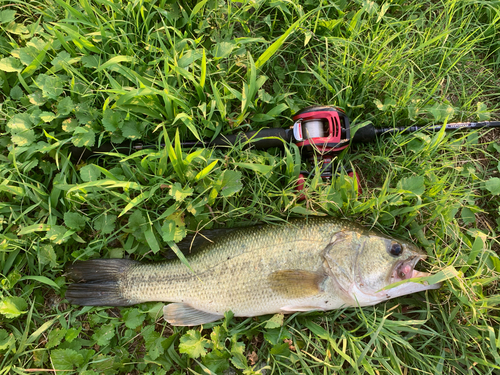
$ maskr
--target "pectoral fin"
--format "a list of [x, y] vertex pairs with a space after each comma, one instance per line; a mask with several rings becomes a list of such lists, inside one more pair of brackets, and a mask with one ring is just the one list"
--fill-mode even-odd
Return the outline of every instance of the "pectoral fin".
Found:
[[210, 313], [195, 309], [189, 305], [184, 303], [172, 303], [167, 305], [163, 307], [164, 317], [166, 321], [174, 326], [194, 326], [212, 322], [220, 319], [224, 317], [223, 315], [215, 314]]
[[272, 289], [285, 297], [294, 299], [306, 297], [318, 294], [322, 291], [322, 285], [326, 276], [324, 275], [325, 274], [302, 270], [281, 270], [272, 273], [269, 277], [270, 284]]

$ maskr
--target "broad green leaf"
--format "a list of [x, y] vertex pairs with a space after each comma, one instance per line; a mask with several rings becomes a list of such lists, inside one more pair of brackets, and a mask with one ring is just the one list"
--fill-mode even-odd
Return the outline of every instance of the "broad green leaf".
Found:
[[66, 334], [66, 329], [62, 328], [58, 328], [51, 330], [48, 335], [47, 342], [45, 346], [46, 349], [50, 349], [59, 346], [59, 345]]
[[221, 176], [221, 189], [220, 194], [225, 197], [229, 197], [240, 191], [243, 186], [241, 179], [242, 176], [240, 172], [231, 170], [225, 170]]
[[[218, 350], [215, 350], [208, 353], [202, 360], [207, 369], [213, 373], [211, 374], [224, 374], [228, 372], [226, 371], [229, 367], [229, 358], [231, 357], [230, 353], [225, 351], [221, 351], [222, 349]], [[213, 328], [214, 332], [215, 330], [218, 326], [217, 326]], [[206, 370], [203, 371], [207, 372]]]
[[49, 229], [48, 229], [44, 238], [45, 239], [50, 241], [55, 244], [61, 244], [67, 241], [71, 235], [72, 233], [68, 231], [66, 227], [58, 225], [51, 225]]
[[84, 229], [87, 221], [88, 221], [88, 218], [76, 212], [65, 212], [64, 217], [64, 222], [67, 227], [73, 229], [77, 231], [80, 231]]
[[278, 344], [271, 348], [270, 353], [273, 355], [279, 355], [287, 357], [289, 356], [290, 352], [289, 344], [285, 342], [284, 343]]
[[9, 23], [15, 20], [16, 11], [15, 10], [11, 10], [8, 9], [0, 11], [0, 24]]
[[10, 92], [10, 97], [15, 100], [19, 100], [20, 99], [24, 96], [24, 92], [23, 91], [18, 84], [17, 86], [13, 87]]
[[14, 115], [7, 123], [7, 127], [10, 131], [11, 134], [16, 134], [30, 130], [32, 126], [32, 122], [29, 114], [27, 113], [21, 113]]
[[75, 146], [80, 147], [90, 147], [94, 146], [95, 142], [95, 134], [93, 130], [92, 130], [90, 126], [87, 126], [83, 127], [77, 127], [74, 131], [72, 139], [72, 142]]
[[145, 127], [145, 123], [140, 122], [133, 120], [127, 120], [129, 121], [124, 121], [122, 128], [122, 133], [124, 137], [129, 139], [136, 140], [141, 139], [144, 133]]
[[23, 298], [15, 296], [5, 297], [0, 300], [0, 314], [3, 314], [7, 319], [15, 318], [27, 312], [28, 306], [26, 302]]
[[476, 218], [474, 212], [473, 214], [472, 210], [467, 207], [463, 207], [461, 211], [461, 217], [465, 224], [469, 224], [474, 223], [476, 222]]
[[177, 65], [182, 68], [186, 68], [190, 65], [195, 61], [203, 57], [203, 50], [197, 50], [190, 50], [183, 54], [183, 56], [177, 61]]
[[111, 324], [106, 324], [101, 326], [96, 330], [92, 336], [92, 338], [96, 341], [97, 345], [102, 346], [110, 345], [109, 344], [111, 340], [115, 335], [115, 327]]
[[363, 0], [362, 5], [363, 5], [362, 9], [370, 15], [371, 15], [375, 14], [378, 10], [378, 4], [375, 2], [371, 0]]
[[169, 193], [176, 201], [180, 202], [184, 201], [184, 199], [192, 195], [194, 191], [194, 189], [189, 187], [183, 188], [181, 184], [177, 182], [172, 185], [172, 186], [169, 192]]
[[140, 210], [135, 210], [130, 216], [128, 220], [128, 225], [130, 229], [134, 231], [140, 229], [145, 223], [145, 219]]
[[83, 65], [84, 66], [88, 68], [96, 68], [100, 65], [100, 61], [98, 56], [94, 55], [86, 55], [81, 58], [81, 62]]
[[485, 187], [491, 194], [495, 195], [499, 195], [500, 193], [500, 178], [496, 177], [492, 177], [494, 178], [491, 178], [485, 182]]
[[47, 98], [57, 100], [59, 96], [63, 93], [63, 81], [59, 77], [55, 76], [51, 76], [43, 74], [40, 74], [35, 81], [36, 85], [41, 89], [44, 97]]
[[276, 105], [270, 110], [267, 113], [267, 115], [274, 117], [273, 118], [279, 115], [284, 111], [288, 109], [289, 107], [288, 105], [284, 103], [279, 103], [281, 104]]
[[274, 167], [269, 165], [265, 165], [252, 163], [234, 163], [236, 166], [264, 174], [268, 174], [272, 171]]
[[140, 310], [136, 308], [132, 308], [134, 309], [129, 309], [125, 311], [122, 315], [125, 326], [131, 329], [134, 329], [140, 326], [141, 326], [145, 319], [146, 315], [145, 313]]
[[101, 171], [92, 164], [88, 164], [90, 165], [86, 165], [80, 169], [80, 175], [81, 179], [85, 182], [96, 181], [100, 178], [101, 174]]
[[35, 224], [24, 227], [21, 227], [21, 229], [18, 233], [17, 232], [18, 236], [23, 236], [23, 235], [35, 232], [42, 231], [47, 231], [49, 230], [51, 226], [47, 224]]
[[264, 327], [264, 328], [268, 329], [277, 328], [283, 326], [284, 316], [283, 314], [275, 314], [272, 318], [267, 321]]
[[59, 101], [57, 105], [57, 111], [58, 115], [62, 115], [64, 116], [69, 114], [74, 108], [74, 104], [71, 98], [71, 97], [68, 96]]
[[305, 29], [304, 31], [303, 29], [304, 39], [304, 47], [308, 46], [307, 45], [311, 39], [313, 35], [313, 32], [311, 30], [307, 29]]
[[378, 23], [383, 19], [385, 14], [391, 5], [392, 4], [388, 3], [389, 2], [383, 4], [379, 13], [378, 14], [377, 20], [376, 22]]
[[163, 342], [165, 342], [167, 339], [160, 336], [160, 334], [154, 330], [154, 325], [150, 325], [143, 329], [141, 333], [145, 341], [146, 350], [149, 356], [154, 360], [164, 353]]
[[211, 345], [210, 341], [202, 337], [200, 331], [190, 330], [180, 338], [179, 348], [179, 352], [187, 355], [192, 358], [204, 357], [207, 353], [206, 349], [210, 347]]
[[72, 118], [67, 118], [69, 119], [65, 119], [62, 123], [62, 127], [63, 131], [70, 133], [73, 133], [74, 131], [78, 126], [78, 122], [76, 119]]
[[41, 113], [40, 114], [39, 116], [42, 121], [46, 123], [49, 123], [57, 117], [57, 115], [52, 112], [45, 111]]
[[13, 143], [17, 144], [19, 146], [30, 146], [36, 139], [35, 132], [31, 129], [26, 131], [19, 133], [16, 134], [11, 137]]
[[0, 59], [0, 69], [1, 71], [10, 72], [21, 72], [23, 69], [21, 62], [17, 59], [13, 57], [8, 57]]
[[178, 226], [174, 220], [165, 220], [161, 228], [162, 232], [162, 237], [165, 242], [178, 242], [182, 240], [186, 236], [187, 232], [186, 231], [185, 226]]
[[76, 339], [82, 330], [82, 327], [78, 327], [80, 328], [71, 328], [67, 329], [65, 337], [65, 340], [70, 343], [75, 339]]
[[70, 65], [71, 60], [71, 56], [68, 52], [64, 51], [60, 51], [56, 56], [51, 62], [51, 63], [57, 70], [63, 68], [68, 67], [66, 66]]
[[247, 361], [247, 360], [244, 354], [245, 346], [245, 344], [241, 342], [233, 341], [231, 347], [231, 354], [232, 356], [231, 361], [235, 367], [241, 370], [244, 370], [248, 368]]
[[491, 114], [492, 113], [488, 111], [488, 108], [486, 104], [482, 102], [478, 102], [477, 105], [477, 109], [476, 113], [478, 117], [478, 121], [486, 121], [490, 120]]
[[214, 59], [217, 60], [224, 58], [230, 55], [233, 50], [236, 46], [235, 43], [227, 42], [218, 42], [213, 49], [214, 50], [213, 55]]
[[4, 351], [10, 347], [15, 347], [15, 339], [13, 333], [9, 333], [5, 330], [4, 329], [0, 329], [0, 351]]
[[107, 109], [104, 113], [102, 123], [106, 131], [114, 132], [121, 128], [123, 124], [123, 113], [121, 112], [114, 111], [110, 109]]
[[28, 96], [30, 103], [36, 106], [42, 106], [46, 103], [48, 99], [44, 97], [43, 98], [43, 94], [41, 90], [34, 90], [34, 92]]
[[409, 191], [416, 195], [420, 196], [421, 195], [425, 192], [424, 177], [422, 176], [412, 176], [410, 177], [401, 179], [398, 183], [398, 188], [405, 191]]
[[52, 245], [50, 244], [45, 244], [40, 246], [40, 250], [38, 255], [38, 259], [41, 265], [44, 265], [49, 264], [49, 266], [53, 268], [57, 266], [57, 256]]
[[291, 335], [287, 328], [283, 326], [278, 326], [280, 327], [267, 329], [264, 334], [264, 339], [273, 345], [274, 346], [284, 342], [282, 341], [287, 338], [290, 339]]
[[[36, 42], [36, 47], [39, 51], [38, 53], [26, 67], [22, 72], [22, 76], [21, 80], [29, 77], [35, 73], [41, 66], [44, 62], [45, 57], [47, 52], [51, 45], [50, 43], [46, 43], [41, 40], [35, 40], [38, 38], [33, 38], [32, 41], [35, 45]], [[41, 46], [43, 49], [39, 50]]]
[[435, 121], [437, 122], [441, 122], [448, 118], [450, 118], [454, 115], [455, 111], [453, 107], [447, 104], [443, 104], [437, 103], [432, 106], [424, 108], [429, 111], [433, 116]]
[[6, 30], [7, 32], [17, 35], [28, 34], [29, 32], [28, 28], [23, 24], [21, 23], [17, 23], [14, 21], [12, 21], [7, 25]]
[[103, 234], [109, 234], [113, 232], [115, 228], [116, 216], [111, 214], [104, 213], [104, 214], [100, 216], [94, 221], [93, 226], [95, 230], [99, 231]]
[[378, 109], [382, 111], [386, 111], [390, 109], [390, 108], [394, 108], [397, 104], [396, 100], [393, 99], [389, 97], [388, 97], [384, 99], [384, 103], [377, 99], [374, 100], [374, 104], [376, 105]]
[[258, 96], [260, 100], [266, 103], [268, 103], [272, 102], [273, 98], [273, 96], [268, 93], [263, 89], [259, 89], [261, 90], [258, 90]]

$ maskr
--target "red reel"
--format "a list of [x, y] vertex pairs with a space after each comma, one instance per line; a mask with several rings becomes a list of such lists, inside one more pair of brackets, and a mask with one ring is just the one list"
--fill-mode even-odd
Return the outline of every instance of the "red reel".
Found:
[[339, 152], [348, 146], [350, 141], [350, 125], [348, 117], [340, 108], [327, 106], [311, 106], [300, 111], [292, 117], [295, 122], [293, 127], [294, 137], [299, 147], [303, 147], [307, 152], [332, 153]]

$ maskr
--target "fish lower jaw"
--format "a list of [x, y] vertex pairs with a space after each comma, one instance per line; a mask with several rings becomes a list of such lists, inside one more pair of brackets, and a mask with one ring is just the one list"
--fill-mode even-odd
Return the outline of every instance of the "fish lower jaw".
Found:
[[345, 305], [348, 306], [355, 307], [370, 306], [384, 301], [393, 297], [388, 297], [385, 292], [373, 293], [368, 293], [361, 290], [357, 284], [353, 283], [348, 290], [348, 293], [351, 300]]
[[[427, 290], [436, 289], [440, 288], [442, 283], [432, 284], [413, 282], [409, 281], [409, 282], [399, 285], [393, 288], [373, 293], [369, 293], [361, 290], [355, 282], [349, 289], [349, 293], [353, 301], [347, 305], [351, 306], [369, 306], [377, 304], [390, 299], [402, 296]], [[413, 270], [410, 278], [416, 278], [428, 276], [431, 274]], [[402, 281], [401, 279], [395, 281]]]

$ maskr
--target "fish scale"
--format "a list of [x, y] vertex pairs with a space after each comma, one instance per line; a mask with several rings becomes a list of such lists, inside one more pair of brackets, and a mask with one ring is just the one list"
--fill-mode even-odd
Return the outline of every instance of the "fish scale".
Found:
[[[70, 302], [83, 305], [110, 305], [125, 306], [150, 301], [174, 302], [165, 308], [165, 317], [174, 325], [193, 325], [205, 323], [222, 317], [225, 312], [231, 310], [235, 316], [256, 316], [270, 313], [334, 309], [342, 306], [371, 305], [396, 296], [435, 287], [409, 282], [411, 288], [399, 288], [397, 293], [379, 291], [384, 287], [400, 279], [397, 272], [401, 267], [411, 265], [412, 271], [415, 262], [426, 256], [412, 244], [390, 238], [346, 221], [329, 218], [294, 219], [284, 225], [264, 225], [232, 231], [228, 236], [218, 237], [188, 258], [191, 270], [178, 259], [166, 262], [148, 264], [127, 260], [93, 260], [75, 263], [68, 272], [77, 282], [68, 288], [67, 297]], [[395, 249], [402, 251], [396, 256], [390, 253]]]

